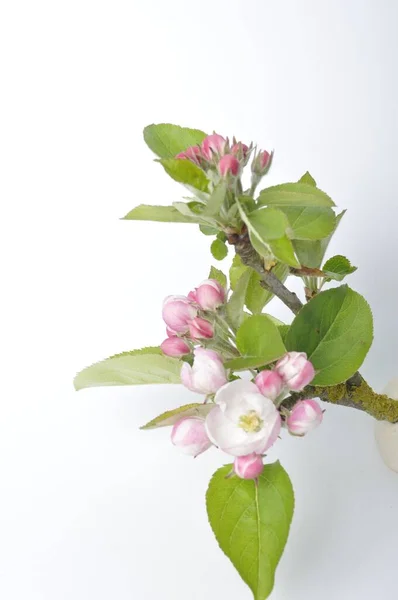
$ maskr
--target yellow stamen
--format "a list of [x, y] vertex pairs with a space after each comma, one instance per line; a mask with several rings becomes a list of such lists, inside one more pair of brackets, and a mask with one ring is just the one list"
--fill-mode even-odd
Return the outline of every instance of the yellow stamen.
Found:
[[259, 432], [263, 426], [263, 422], [256, 411], [252, 410], [246, 414], [241, 416], [239, 420], [239, 425], [244, 431], [248, 432]]

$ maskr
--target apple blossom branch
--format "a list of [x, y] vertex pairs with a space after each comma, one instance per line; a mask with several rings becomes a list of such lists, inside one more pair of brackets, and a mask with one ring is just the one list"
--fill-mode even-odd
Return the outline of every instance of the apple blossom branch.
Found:
[[[398, 421], [398, 402], [385, 395], [374, 392], [358, 371], [353, 376], [343, 383], [334, 386], [326, 387], [307, 386], [302, 392], [292, 394], [282, 403], [285, 408], [292, 408], [299, 399], [318, 397], [323, 401], [364, 411], [378, 420], [385, 420], [393, 423]], [[261, 277], [263, 285], [283, 302], [294, 314], [298, 314], [303, 305], [297, 295], [289, 290], [272, 272], [265, 269], [261, 258], [251, 245], [247, 230], [240, 235], [230, 236], [229, 243], [235, 246], [235, 250], [244, 264], [255, 270]]]

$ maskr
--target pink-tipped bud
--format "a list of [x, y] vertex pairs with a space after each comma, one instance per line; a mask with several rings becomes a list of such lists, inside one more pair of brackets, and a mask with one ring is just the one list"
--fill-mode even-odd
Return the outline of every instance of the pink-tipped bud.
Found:
[[189, 327], [189, 332], [190, 336], [193, 340], [206, 339], [211, 339], [214, 335], [214, 330], [212, 324], [208, 321], [200, 317], [196, 317], [190, 322]]
[[190, 291], [187, 296], [189, 301], [193, 303], [197, 303], [196, 293], [196, 289], [191, 291]]
[[194, 359], [192, 367], [189, 363], [184, 363], [181, 369], [181, 380], [184, 386], [194, 392], [207, 395], [214, 393], [227, 382], [227, 377], [221, 356], [214, 351], [209, 349], [198, 348], [194, 350]]
[[172, 330], [172, 329], [167, 326], [166, 327], [166, 333], [168, 337], [172, 337], [176, 335], [176, 332]]
[[199, 286], [195, 291], [195, 295], [196, 301], [203, 310], [213, 310], [225, 303], [226, 294], [225, 290], [218, 281], [211, 279], [202, 282]]
[[219, 156], [223, 154], [227, 141], [220, 135], [214, 133], [214, 134], [207, 136], [203, 141], [201, 147], [202, 154], [208, 161], [212, 161], [215, 156]]
[[201, 148], [198, 146], [192, 146], [190, 147], [189, 147], [184, 151], [176, 155], [177, 160], [178, 159], [183, 159], [190, 160], [193, 162], [197, 163], [201, 157], [202, 155]]
[[255, 453], [244, 456], [239, 456], [235, 458], [234, 465], [234, 471], [237, 476], [243, 479], [256, 479], [262, 472], [264, 467], [263, 462], [262, 456]]
[[267, 173], [271, 165], [272, 158], [272, 154], [271, 154], [265, 150], [264, 151], [260, 151], [254, 159], [251, 167], [254, 174], [261, 177]]
[[229, 174], [235, 177], [239, 174], [240, 168], [240, 163], [237, 157], [231, 154], [228, 154], [223, 156], [220, 160], [218, 164], [218, 169], [221, 176], [225, 177]]
[[237, 158], [246, 158], [247, 155], [249, 151], [249, 147], [245, 144], [241, 142], [236, 142], [231, 148], [231, 153], [239, 157]]
[[163, 305], [162, 316], [167, 326], [176, 333], [186, 333], [189, 328], [189, 323], [197, 316], [197, 311], [187, 298], [183, 296], [168, 296], [164, 301]]
[[185, 454], [195, 457], [202, 453], [212, 446], [212, 444], [207, 435], [205, 427], [205, 420], [197, 417], [185, 417], [176, 422], [173, 427], [171, 435], [171, 442]]
[[311, 362], [307, 360], [307, 356], [306, 353], [300, 352], [289, 352], [277, 362], [275, 369], [283, 379], [284, 383], [291, 391], [300, 392], [307, 385], [311, 382], [315, 375], [315, 371]]
[[317, 401], [312, 399], [306, 399], [296, 403], [286, 421], [287, 426], [290, 433], [297, 436], [302, 436], [311, 431], [321, 424], [323, 417], [323, 412]]
[[173, 357], [179, 358], [191, 352], [191, 348], [186, 341], [174, 335], [165, 339], [160, 346], [163, 353], [168, 356]]
[[284, 389], [284, 383], [282, 378], [277, 371], [263, 370], [257, 375], [255, 379], [255, 383], [258, 388], [262, 394], [274, 402]]

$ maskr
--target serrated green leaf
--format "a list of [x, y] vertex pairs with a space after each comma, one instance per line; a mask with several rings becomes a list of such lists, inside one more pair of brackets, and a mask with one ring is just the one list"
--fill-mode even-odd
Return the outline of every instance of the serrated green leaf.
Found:
[[288, 236], [293, 239], [312, 240], [317, 240], [328, 236], [334, 230], [336, 220], [335, 215], [332, 209], [327, 207], [283, 207], [282, 210], [287, 218], [291, 232]]
[[306, 184], [311, 185], [314, 187], [316, 187], [316, 182], [315, 180], [308, 171], [299, 179], [299, 183], [303, 183]]
[[153, 124], [144, 128], [144, 140], [151, 150], [157, 155], [162, 158], [173, 158], [181, 152], [185, 151], [188, 147], [201, 144], [206, 135], [204, 132], [196, 129], [184, 128], [176, 125], [163, 123], [164, 124]]
[[328, 280], [342, 281], [344, 277], [356, 271], [357, 267], [351, 265], [350, 261], [345, 257], [341, 255], [336, 255], [327, 260], [322, 269], [323, 272], [328, 276]]
[[141, 204], [130, 211], [123, 219], [126, 220], [139, 220], [161, 222], [186, 223], [196, 223], [200, 222], [200, 217], [189, 217], [182, 215], [174, 206], [154, 206]]
[[297, 259], [295, 255], [294, 247], [290, 239], [286, 236], [277, 240], [270, 241], [269, 244], [271, 250], [274, 256], [281, 262], [292, 267], [299, 268], [300, 264]]
[[247, 214], [245, 222], [250, 229], [254, 232], [260, 241], [265, 242], [278, 239], [284, 236], [289, 223], [286, 217], [282, 211], [276, 208], [268, 207], [255, 210]]
[[280, 333], [282, 339], [284, 343], [285, 345], [286, 343], [286, 339], [289, 329], [290, 329], [290, 325], [287, 325], [283, 324], [278, 326], [278, 329]]
[[147, 384], [180, 383], [181, 361], [176, 359], [157, 354], [133, 354], [129, 353], [109, 358], [88, 367], [77, 374], [74, 380], [74, 385], [76, 390], [92, 387], [130, 385], [140, 385]]
[[264, 365], [274, 361], [281, 357], [286, 351], [285, 347], [282, 341], [278, 328], [267, 315], [255, 315], [251, 316], [244, 321], [239, 328], [236, 335], [236, 345], [243, 358], [253, 358], [257, 365], [260, 360], [260, 365]]
[[215, 259], [220, 261], [224, 259], [227, 255], [228, 253], [228, 249], [225, 243], [218, 239], [217, 239], [212, 242], [211, 247], [211, 252], [213, 256]]
[[210, 270], [209, 277], [209, 279], [213, 279], [217, 281], [221, 284], [224, 289], [227, 289], [227, 278], [225, 274], [220, 270], [212, 266]]
[[201, 417], [205, 418], [210, 411], [214, 408], [214, 403], [209, 403], [205, 404], [201, 403], [194, 403], [186, 405], [165, 412], [153, 419], [139, 429], [146, 430], [162, 427], [171, 426], [175, 424], [179, 419], [189, 417]]
[[236, 477], [225, 479], [232, 469], [232, 465], [226, 465], [216, 472], [210, 482], [206, 497], [207, 512], [210, 524], [220, 547], [230, 560], [252, 592], [255, 600], [265, 600], [273, 590], [275, 572], [287, 541], [294, 508], [294, 495], [292, 485], [286, 472], [278, 462], [271, 464], [265, 465], [263, 473], [259, 476], [257, 485], [253, 480], [244, 480]]
[[286, 183], [267, 188], [261, 191], [258, 200], [259, 205], [264, 206], [303, 206], [301, 207], [318, 206], [331, 207], [335, 205], [329, 196], [311, 184], [305, 183]]
[[320, 267], [330, 241], [346, 211], [344, 210], [338, 215], [336, 217], [335, 227], [329, 236], [320, 240], [309, 241], [305, 240], [294, 240], [293, 245], [298, 258], [301, 264], [310, 268], [318, 268]]
[[244, 309], [247, 287], [250, 279], [251, 269], [244, 271], [236, 284], [235, 288], [227, 304], [226, 309], [228, 321], [233, 329], [237, 329], [242, 322], [244, 317]]
[[[254, 314], [261, 313], [264, 307], [275, 295], [260, 285], [261, 279], [260, 275], [253, 271], [249, 284], [246, 296], [246, 307]], [[277, 265], [272, 269], [272, 273], [277, 276], [280, 281], [284, 283], [289, 273], [289, 268], [285, 265], [281, 263], [277, 263]]]
[[329, 386], [338, 384], [345, 381], [356, 372], [361, 365], [371, 345], [373, 337], [373, 325], [372, 314], [368, 304], [362, 296], [345, 285], [320, 293], [301, 309], [291, 325], [286, 340], [286, 346], [289, 351], [297, 351], [306, 352], [317, 372], [312, 384]]
[[174, 180], [185, 185], [189, 185], [196, 189], [204, 192], [208, 191], [209, 182], [204, 172], [199, 167], [189, 160], [170, 158], [165, 158], [158, 161], [163, 167], [167, 174]]

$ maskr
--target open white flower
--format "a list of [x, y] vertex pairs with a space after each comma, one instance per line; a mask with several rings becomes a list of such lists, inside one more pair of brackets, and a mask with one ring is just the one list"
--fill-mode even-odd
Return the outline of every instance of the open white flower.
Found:
[[273, 445], [279, 434], [281, 426], [281, 420], [280, 415], [272, 401], [261, 394], [256, 385], [252, 382], [241, 380], [236, 380], [225, 385], [218, 390], [215, 397], [216, 406], [208, 415], [206, 419], [206, 430], [211, 441], [223, 451], [234, 456], [243, 456], [252, 453], [262, 454]]

